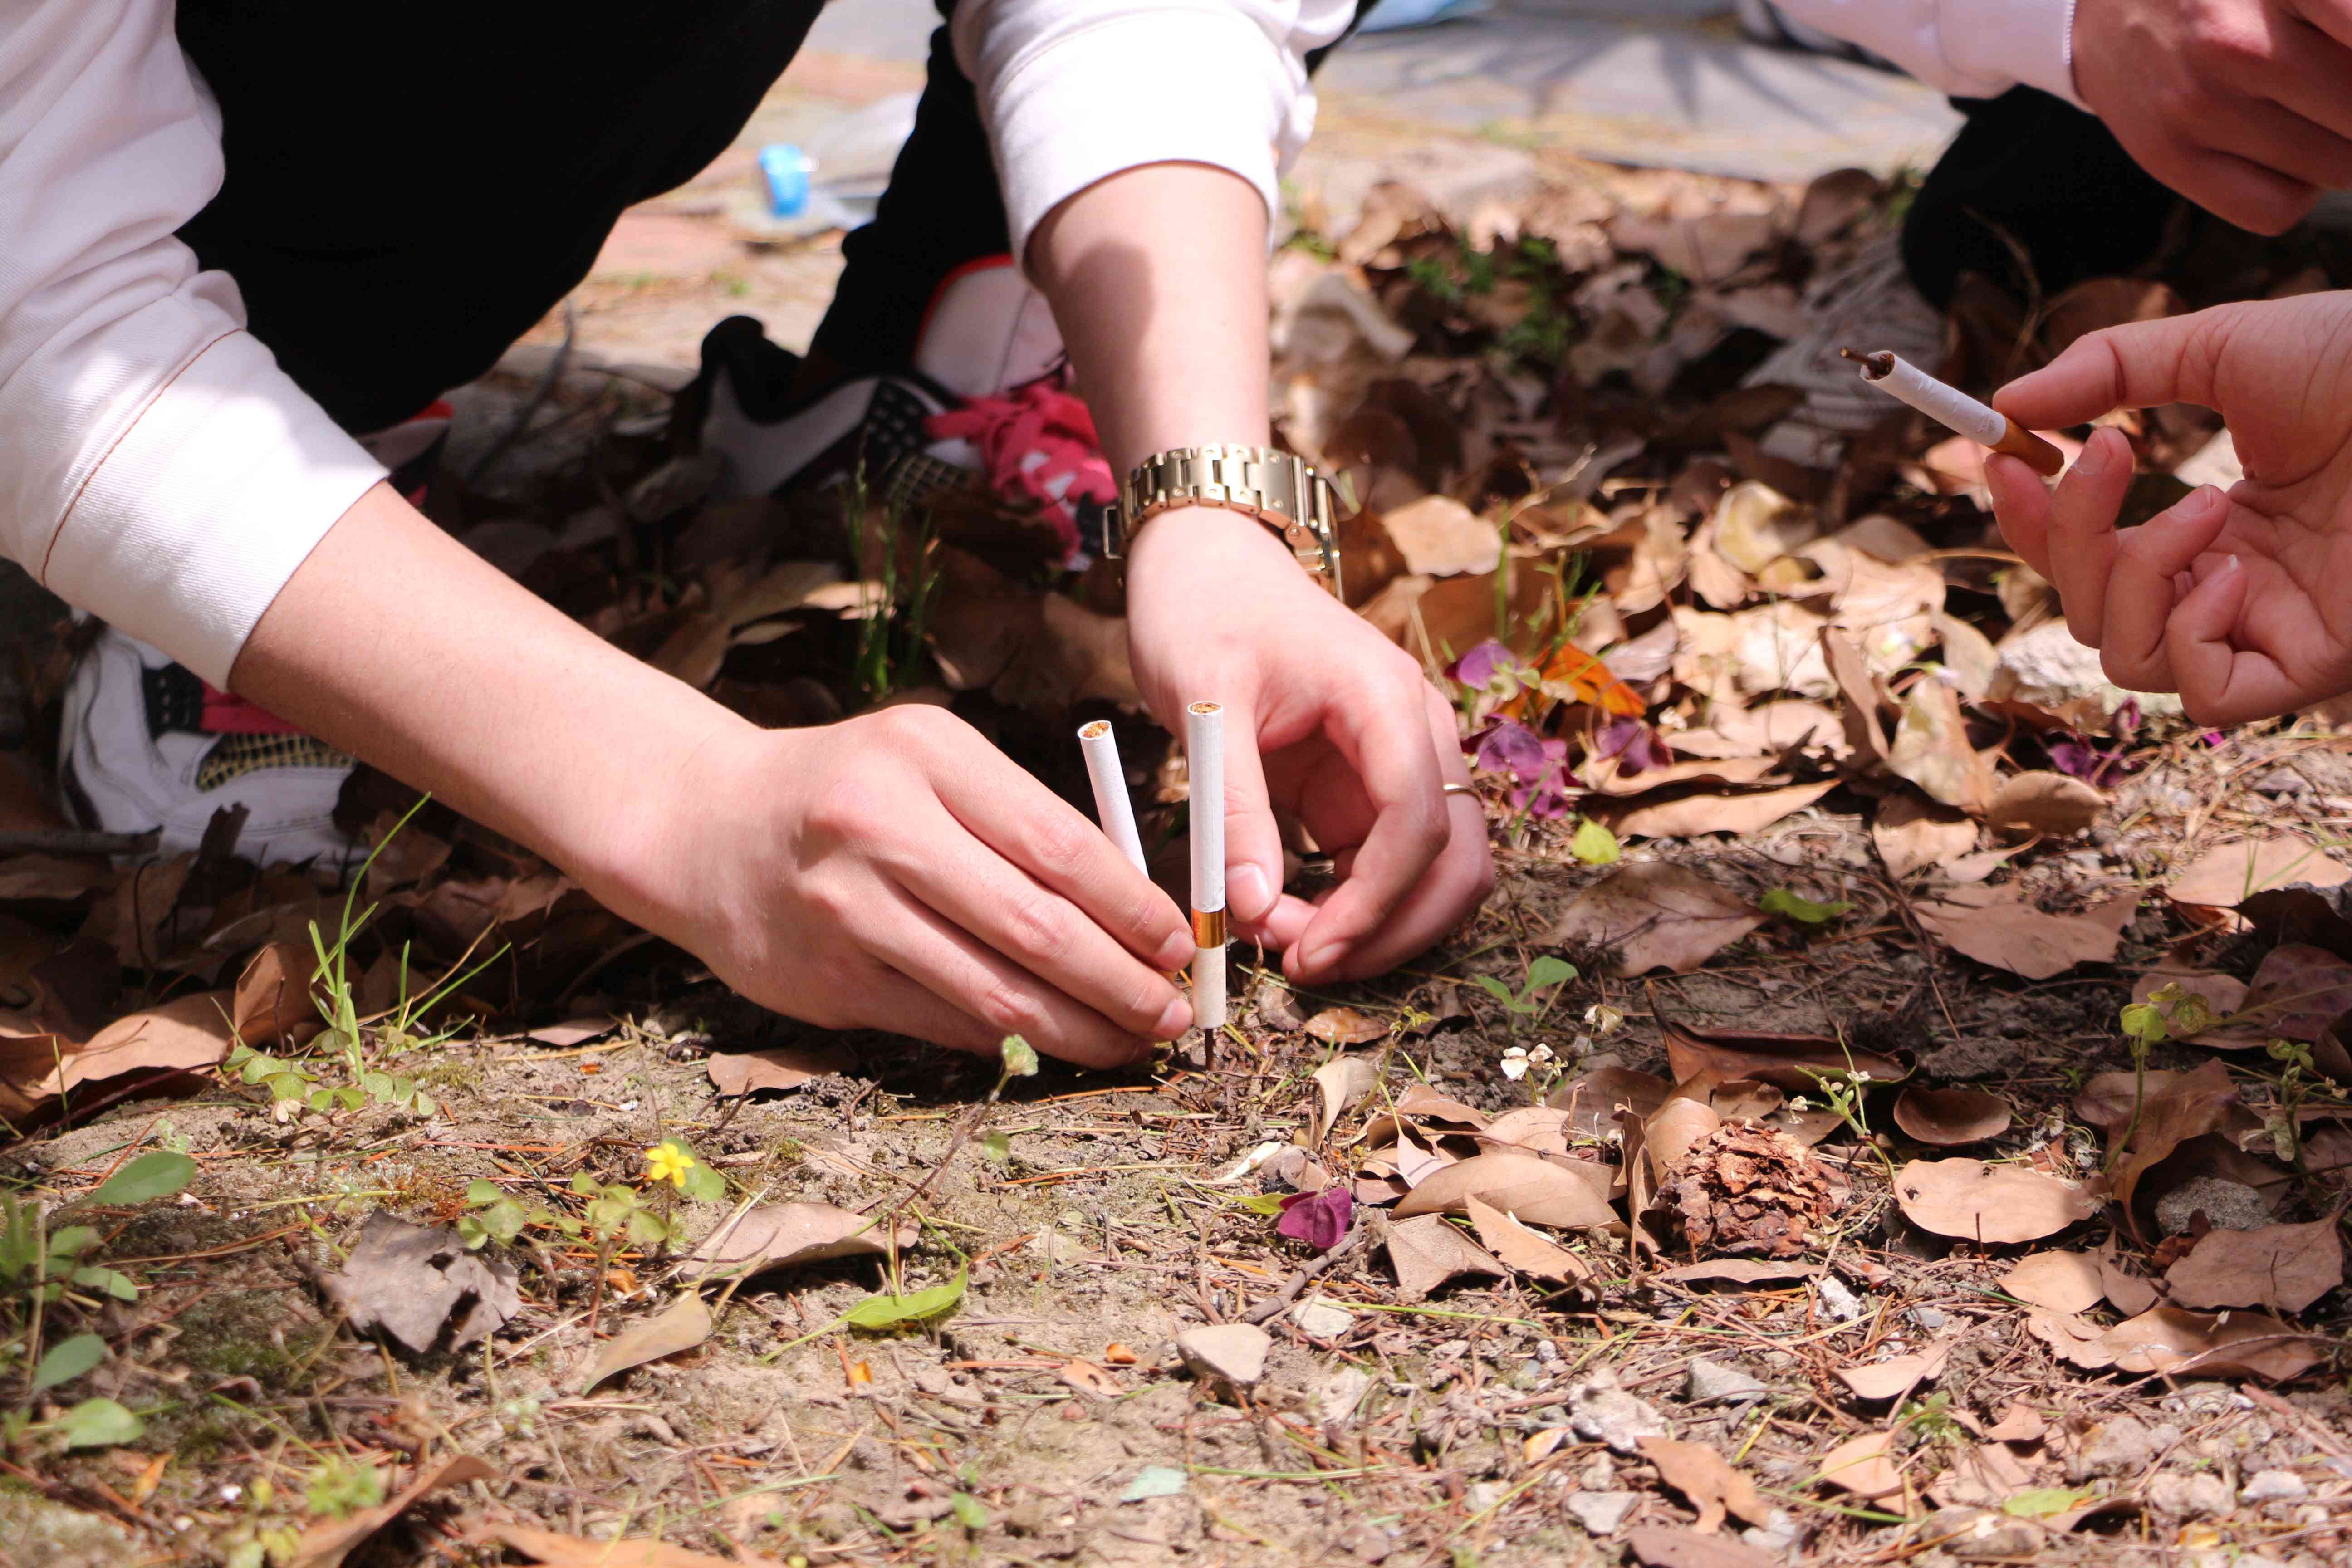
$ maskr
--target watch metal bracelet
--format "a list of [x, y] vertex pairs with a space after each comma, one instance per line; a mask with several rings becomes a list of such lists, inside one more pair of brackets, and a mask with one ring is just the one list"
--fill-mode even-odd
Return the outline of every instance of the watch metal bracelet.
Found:
[[1338, 596], [1341, 589], [1340, 556], [1336, 530], [1336, 496], [1331, 484], [1297, 456], [1273, 448], [1232, 445], [1208, 445], [1154, 453], [1136, 467], [1120, 488], [1119, 514], [1111, 531], [1111, 555], [1124, 555], [1134, 533], [1150, 516], [1177, 507], [1199, 505], [1238, 510], [1256, 518], [1281, 536], [1301, 565]]

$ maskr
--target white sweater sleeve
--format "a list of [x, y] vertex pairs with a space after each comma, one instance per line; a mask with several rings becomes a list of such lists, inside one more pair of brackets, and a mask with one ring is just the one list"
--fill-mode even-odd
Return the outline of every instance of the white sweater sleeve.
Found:
[[1315, 111], [1303, 57], [1342, 35], [1354, 11], [1353, 0], [962, 0], [950, 24], [958, 60], [976, 89], [1003, 187], [1013, 254], [1019, 260], [1037, 223], [1064, 199], [1122, 170], [1156, 163], [1190, 162], [1222, 167], [1250, 182], [1278, 216], [1277, 173], [1308, 139]]
[[220, 685], [255, 623], [320, 537], [383, 471], [278, 369], [269, 352], [246, 331], [243, 300], [226, 274], [202, 271], [174, 232], [217, 192], [224, 174], [217, 110], [176, 44], [172, 0], [6, 0], [0, 4], [0, 549], [63, 598], [159, 647]]
[[2042, 89], [2084, 109], [2074, 87], [2071, 36], [2075, 0], [1775, 0], [1782, 11], [1794, 19], [1879, 54], [1940, 92], [1960, 97], [1991, 98], [2021, 84]]

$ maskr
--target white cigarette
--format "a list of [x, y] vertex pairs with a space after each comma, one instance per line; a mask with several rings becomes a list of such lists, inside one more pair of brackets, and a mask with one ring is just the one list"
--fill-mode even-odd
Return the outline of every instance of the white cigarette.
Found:
[[1194, 1022], [1206, 1031], [1221, 1028], [1226, 1021], [1225, 932], [1225, 868], [1223, 708], [1215, 701], [1191, 703], [1186, 713], [1186, 753], [1190, 785], [1191, 908], [1196, 951], [1192, 971]]
[[1098, 720], [1081, 727], [1077, 732], [1092, 788], [1098, 820], [1106, 836], [1139, 873], [1149, 873], [1111, 723]]
[[2062, 452], [1990, 406], [1927, 374], [1889, 351], [1862, 353], [1847, 348], [1841, 355], [1858, 363], [1863, 381], [1981, 446], [2020, 458], [2045, 477], [2054, 477], [2064, 465]]

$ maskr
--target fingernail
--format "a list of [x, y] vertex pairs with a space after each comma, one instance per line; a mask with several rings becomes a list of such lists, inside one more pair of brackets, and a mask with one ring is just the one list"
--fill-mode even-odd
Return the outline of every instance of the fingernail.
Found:
[[2224, 494], [2218, 487], [2209, 484], [2200, 487], [2189, 500], [2192, 504], [2194, 517], [2200, 520], [2210, 517], [2219, 508], [2227, 503]]
[[1180, 995], [1171, 1000], [1153, 1026], [1153, 1034], [1157, 1039], [1172, 1040], [1182, 1035], [1192, 1025], [1192, 1012], [1189, 1000]]
[[1267, 879], [1262, 868], [1255, 863], [1245, 863], [1227, 869], [1227, 907], [1242, 921], [1254, 921], [1263, 917], [1273, 903], [1275, 895], [1267, 887]]
[[2107, 444], [2095, 437], [2083, 447], [2073, 464], [2073, 472], [2088, 478], [2095, 478], [2105, 469], [2107, 462]]
[[1178, 932], [1168, 939], [1155, 955], [1154, 967], [1166, 972], [1185, 968], [1192, 960], [1195, 951], [1193, 938], [1188, 929]]

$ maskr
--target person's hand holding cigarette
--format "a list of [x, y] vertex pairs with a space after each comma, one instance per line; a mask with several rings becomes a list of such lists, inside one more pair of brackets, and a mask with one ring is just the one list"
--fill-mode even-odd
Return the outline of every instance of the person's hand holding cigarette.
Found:
[[1191, 1026], [1192, 1007], [1168, 975], [1192, 961], [1193, 936], [1181, 910], [1090, 821], [953, 715], [926, 705], [902, 705], [818, 729], [729, 731], [693, 758], [676, 795], [700, 808], [674, 829], [657, 892], [686, 909], [631, 911], [701, 955], [720, 978], [754, 1001], [826, 1028], [873, 1027], [992, 1055], [1005, 1034], [1019, 1033], [1040, 1051], [1091, 1068], [1128, 1065]]
[[2118, 531], [2116, 521], [2134, 475], [2133, 448], [2118, 430], [2098, 429], [2053, 491], [2015, 458], [1990, 456], [1985, 473], [2007, 541], [2058, 588], [2073, 635], [2100, 651], [2107, 677], [2128, 690], [2179, 691], [2192, 720], [2216, 725], [2276, 715], [2352, 689], [2352, 294], [2327, 293], [2246, 304], [2108, 329], [2082, 337], [2049, 365], [2002, 388], [1993, 404], [2021, 424], [2047, 429], [2084, 424], [2117, 407], [2189, 402], [2219, 410], [2230, 426], [2246, 478], [2225, 492], [2207, 485], [2139, 527]]

